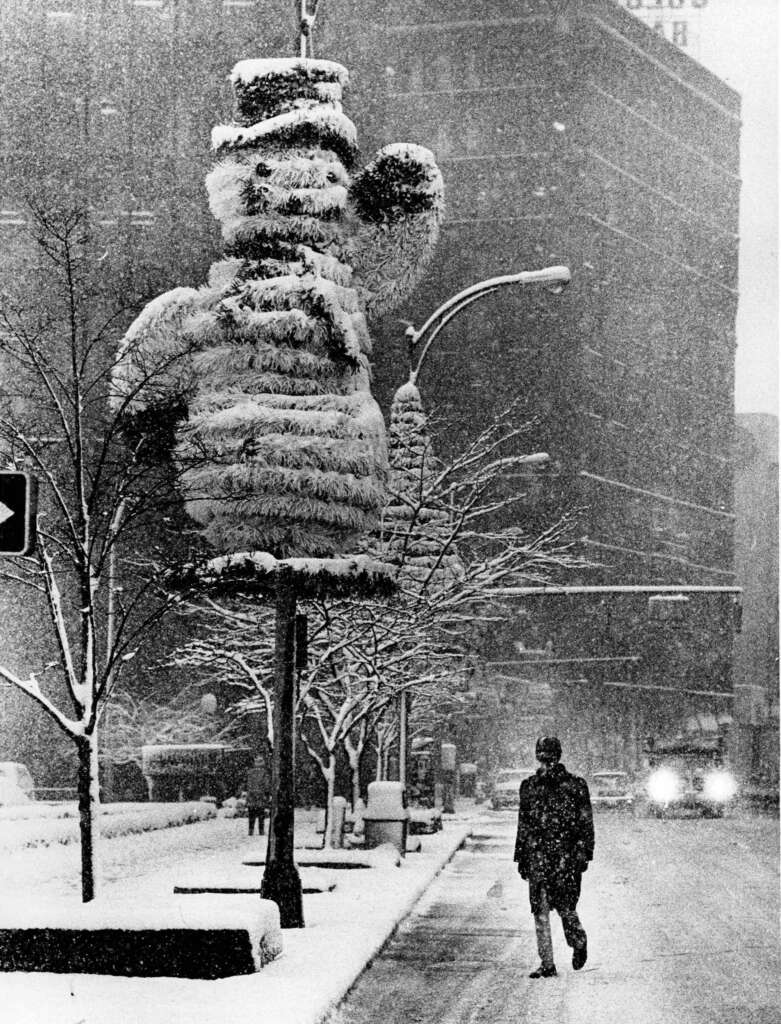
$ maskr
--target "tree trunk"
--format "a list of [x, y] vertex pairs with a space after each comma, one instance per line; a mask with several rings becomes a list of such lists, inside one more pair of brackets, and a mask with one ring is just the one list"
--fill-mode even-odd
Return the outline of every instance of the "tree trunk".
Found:
[[358, 802], [361, 798], [360, 781], [360, 776], [361, 754], [358, 750], [350, 751], [349, 758], [349, 762], [351, 774], [352, 810], [355, 810]]
[[328, 766], [325, 774], [327, 789], [325, 815], [324, 840], [324, 848], [329, 849], [334, 849], [333, 835], [334, 817], [334, 808], [333, 804], [335, 792], [336, 757], [334, 753], [330, 750], [328, 758]]
[[360, 769], [363, 752], [365, 748], [367, 730], [364, 722], [358, 728], [358, 739], [354, 744], [349, 733], [343, 737], [343, 746], [347, 756], [351, 779], [351, 805], [353, 812], [361, 796], [360, 789]]
[[90, 735], [77, 738], [78, 764], [77, 786], [80, 834], [81, 856], [82, 902], [86, 903], [91, 901], [96, 897], [99, 884], [98, 848], [99, 840], [99, 782], [97, 728]]

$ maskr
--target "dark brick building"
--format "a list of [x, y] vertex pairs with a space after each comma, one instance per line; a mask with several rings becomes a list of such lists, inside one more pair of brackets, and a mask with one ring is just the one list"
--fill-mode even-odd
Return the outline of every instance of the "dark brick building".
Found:
[[[517, 757], [528, 761], [528, 742], [539, 728], [558, 728], [582, 764], [636, 764], [645, 736], [696, 724], [726, 726], [732, 711], [731, 653], [734, 603], [732, 463], [734, 331], [738, 284], [739, 98], [719, 80], [611, 2], [574, 2], [446, 2], [361, 4], [360, 30], [333, 51], [352, 68], [363, 136], [373, 144], [404, 137], [433, 147], [446, 180], [448, 215], [435, 263], [407, 316], [418, 325], [442, 300], [473, 281], [514, 270], [564, 263], [572, 269], [572, 285], [558, 300], [543, 291], [503, 292], [464, 312], [441, 336], [419, 381], [425, 397], [457, 428], [469, 429], [520, 394], [537, 423], [529, 445], [552, 453], [553, 469], [522, 514], [529, 525], [563, 504], [579, 508], [580, 553], [598, 565], [565, 582], [590, 587], [670, 588], [519, 597], [511, 633], [490, 652], [486, 680], [518, 727]], [[401, 325], [390, 318], [376, 344], [379, 387], [391, 388], [402, 373]], [[358, 12], [356, 5], [331, 5], [332, 26], [339, 10]]]
[[[524, 736], [547, 724], [570, 736], [581, 760], [635, 761], [641, 735], [676, 725], [696, 712], [725, 715], [731, 707], [733, 508], [731, 462], [737, 261], [740, 107], [736, 93], [609, 0], [324, 0], [318, 15], [315, 53], [345, 63], [353, 81], [346, 103], [366, 155], [385, 142], [412, 141], [433, 148], [446, 181], [447, 217], [434, 264], [410, 305], [382, 322], [376, 334], [376, 391], [384, 408], [406, 372], [401, 316], [418, 324], [449, 295], [481, 278], [563, 262], [573, 271], [571, 288], [557, 299], [537, 289], [500, 292], [454, 319], [432, 350], [419, 382], [426, 402], [444, 418], [455, 441], [520, 395], [535, 424], [528, 447], [550, 452], [552, 468], [536, 483], [522, 516], [531, 528], [565, 505], [579, 508], [580, 551], [596, 564], [568, 585], [671, 587], [689, 600], [657, 610], [648, 591], [520, 599], [511, 635], [487, 652], [489, 685], [499, 684]], [[111, 258], [133, 296], [200, 281], [219, 246], [203, 187], [211, 126], [230, 115], [227, 73], [238, 58], [293, 54], [296, 28], [292, 0], [5, 0], [0, 13], [3, 94], [0, 157], [4, 181], [0, 218], [4, 270], [14, 267], [23, 193], [32, 186], [51, 196], [80, 191], [94, 208]], [[550, 640], [546, 669], [518, 647], [543, 650]]]

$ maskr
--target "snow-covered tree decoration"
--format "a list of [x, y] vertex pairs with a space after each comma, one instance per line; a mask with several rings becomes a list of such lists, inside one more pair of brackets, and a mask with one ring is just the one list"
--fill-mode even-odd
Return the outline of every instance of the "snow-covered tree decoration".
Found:
[[434, 487], [438, 466], [428, 429], [428, 421], [418, 388], [411, 380], [397, 390], [392, 401], [389, 434], [389, 497], [381, 518], [380, 542], [376, 553], [383, 561], [397, 566], [403, 574], [420, 582], [433, 578], [451, 580], [462, 575], [463, 567], [454, 542], [454, 532], [450, 517]]
[[226, 257], [213, 264], [204, 288], [176, 288], [150, 303], [126, 333], [115, 381], [116, 398], [147, 424], [176, 421], [174, 449], [187, 509], [218, 554], [264, 550], [276, 557], [329, 556], [347, 551], [374, 525], [384, 502], [387, 465], [384, 422], [370, 391], [368, 319], [397, 303], [412, 290], [433, 250], [443, 209], [441, 177], [430, 152], [414, 145], [388, 146], [358, 173], [355, 127], [340, 109], [347, 70], [331, 61], [296, 58], [242, 61], [233, 68], [234, 122], [214, 128], [212, 140], [219, 161], [206, 179], [210, 208], [222, 227]]

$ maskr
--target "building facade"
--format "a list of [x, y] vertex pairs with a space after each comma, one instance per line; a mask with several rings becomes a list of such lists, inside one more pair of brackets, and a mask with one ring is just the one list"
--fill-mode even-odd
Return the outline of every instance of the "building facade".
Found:
[[735, 543], [735, 567], [744, 592], [742, 629], [735, 646], [734, 673], [737, 765], [746, 783], [761, 788], [775, 789], [777, 799], [779, 775], [779, 711], [778, 530], [778, 417], [767, 414], [739, 414], [737, 420], [735, 495], [736, 526]]
[[[578, 551], [591, 564], [566, 582], [580, 591], [518, 596], [511, 626], [488, 653], [486, 680], [494, 698], [517, 723], [520, 762], [536, 732], [555, 727], [582, 767], [637, 766], [647, 738], [686, 729], [728, 728], [732, 715], [731, 650], [739, 595], [733, 563], [733, 376], [737, 290], [740, 107], [737, 95], [671, 43], [613, 2], [395, 3], [374, 4], [354, 36], [342, 37], [367, 125], [378, 124], [373, 144], [402, 137], [433, 147], [445, 178], [448, 215], [435, 261], [406, 317], [418, 324], [446, 298], [475, 281], [511, 271], [564, 263], [572, 270], [572, 284], [558, 299], [542, 291], [503, 291], [463, 312], [441, 335], [418, 382], [425, 399], [452, 427], [456, 438], [514, 400], [535, 422], [528, 448], [551, 453], [551, 471], [532, 483], [521, 520], [529, 529], [545, 525], [560, 507], [576, 509]], [[375, 346], [379, 392], [403, 375], [402, 324], [389, 317]], [[331, 19], [347, 24], [357, 5], [331, 6]]]
[[[375, 391], [384, 409], [407, 373], [402, 317], [419, 325], [443, 300], [474, 281], [518, 270], [566, 263], [573, 283], [561, 297], [533, 289], [505, 290], [465, 311], [441, 333], [419, 381], [424, 400], [447, 424], [454, 445], [512, 402], [532, 421], [527, 448], [551, 453], [550, 470], [528, 482], [521, 523], [532, 532], [563, 508], [576, 509], [578, 549], [589, 562], [568, 585], [637, 589], [517, 599], [509, 632], [486, 651], [488, 684], [506, 692], [521, 731], [554, 726], [570, 736], [581, 761], [636, 762], [644, 734], [674, 728], [697, 714], [728, 716], [732, 702], [731, 653], [734, 595], [732, 462], [740, 107], [737, 94], [611, 0], [326, 0], [316, 22], [315, 54], [345, 63], [353, 83], [346, 104], [365, 154], [393, 140], [431, 147], [445, 178], [447, 215], [434, 263], [408, 306], [386, 318], [375, 330]], [[220, 245], [203, 189], [211, 126], [230, 115], [227, 74], [238, 59], [296, 53], [295, 4], [287, 0], [5, 0], [0, 13], [4, 131], [0, 134], [2, 270], [18, 272], [28, 192], [60, 201], [69, 195], [88, 203], [129, 301], [202, 280]], [[654, 605], [647, 587], [670, 588], [685, 599], [674, 606]]]

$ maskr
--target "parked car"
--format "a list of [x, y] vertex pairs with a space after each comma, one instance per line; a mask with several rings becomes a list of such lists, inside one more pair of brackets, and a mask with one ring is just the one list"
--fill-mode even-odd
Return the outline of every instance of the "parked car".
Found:
[[632, 811], [634, 804], [634, 793], [629, 776], [626, 772], [618, 770], [601, 770], [592, 773], [589, 786], [593, 810], [619, 810]]
[[409, 808], [408, 834], [412, 835], [427, 834], [432, 834], [442, 830], [443, 826], [442, 819], [442, 812], [440, 808], [413, 807]]
[[519, 804], [519, 791], [521, 782], [535, 773], [536, 768], [509, 768], [499, 769], [493, 776], [490, 793], [490, 801], [492, 809], [497, 810], [508, 808], [517, 808]]
[[31, 774], [26, 765], [16, 762], [0, 762], [0, 804], [6, 805], [26, 803], [34, 798], [35, 785]]

